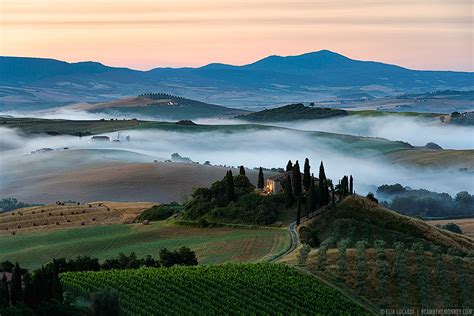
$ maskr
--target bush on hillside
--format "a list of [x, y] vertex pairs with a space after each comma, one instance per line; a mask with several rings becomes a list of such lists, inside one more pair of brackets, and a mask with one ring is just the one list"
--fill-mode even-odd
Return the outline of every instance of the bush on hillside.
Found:
[[441, 225], [440, 228], [443, 229], [456, 233], [461, 234], [463, 233], [461, 228], [456, 224], [454, 223], [448, 223], [444, 225]]
[[157, 221], [164, 220], [168, 218], [172, 215], [178, 212], [182, 209], [182, 208], [183, 207], [176, 203], [171, 203], [173, 204], [164, 204], [156, 205], [142, 212], [138, 218], [139, 221], [142, 222], [146, 220], [151, 221]]

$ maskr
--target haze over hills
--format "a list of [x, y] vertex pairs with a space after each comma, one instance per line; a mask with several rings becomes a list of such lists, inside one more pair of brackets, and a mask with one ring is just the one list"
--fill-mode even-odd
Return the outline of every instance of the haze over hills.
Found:
[[433, 71], [419, 71], [377, 62], [354, 60], [330, 51], [324, 50], [296, 56], [270, 56], [250, 64], [239, 66], [213, 63], [199, 68], [157, 68], [147, 71], [111, 67], [95, 62], [68, 63], [52, 59], [13, 57], [0, 57], [0, 105], [2, 110], [46, 108], [76, 102], [100, 102], [150, 91], [161, 91], [207, 102], [238, 107], [265, 106], [301, 101], [315, 101], [336, 98], [342, 95], [365, 93], [376, 97], [430, 91], [442, 89], [473, 89], [474, 74], [469, 72]]

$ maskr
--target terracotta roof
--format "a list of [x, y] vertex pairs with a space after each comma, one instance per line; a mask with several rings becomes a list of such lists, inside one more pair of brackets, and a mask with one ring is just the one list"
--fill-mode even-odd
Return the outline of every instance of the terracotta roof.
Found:
[[2, 280], [4, 275], [6, 276], [7, 282], [11, 282], [12, 277], [12, 273], [8, 272], [1, 272], [0, 270], [0, 281]]
[[[286, 180], [287, 176], [293, 177], [292, 176], [292, 172], [290, 171], [282, 173], [281, 173], [274, 176], [268, 177], [267, 180], [272, 180], [276, 182], [280, 182], [280, 183]], [[313, 177], [314, 180], [317, 181], [318, 181], [318, 179], [317, 177]], [[303, 173], [301, 173], [301, 179], [303, 179]]]

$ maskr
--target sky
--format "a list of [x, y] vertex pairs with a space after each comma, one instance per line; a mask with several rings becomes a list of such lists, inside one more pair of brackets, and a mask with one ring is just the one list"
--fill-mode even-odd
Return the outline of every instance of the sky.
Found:
[[294, 55], [325, 49], [334, 51], [355, 59], [380, 61], [417, 69], [474, 71], [474, 43], [473, 0], [234, 0], [132, 0], [0, 0], [0, 56], [15, 56], [46, 57], [72, 62], [92, 60], [113, 66], [121, 66], [144, 70], [156, 67], [200, 66], [213, 62], [220, 62], [238, 65], [249, 63], [269, 55]]

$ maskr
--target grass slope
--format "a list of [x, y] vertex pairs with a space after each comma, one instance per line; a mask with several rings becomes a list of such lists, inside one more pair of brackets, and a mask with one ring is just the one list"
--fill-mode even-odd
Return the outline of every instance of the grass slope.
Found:
[[[434, 227], [421, 220], [399, 214], [375, 204], [362, 197], [355, 196], [351, 196], [338, 203], [334, 209], [330, 209], [316, 216], [305, 228], [317, 233], [317, 239], [321, 242], [329, 238], [333, 238], [336, 241], [346, 238], [350, 239], [352, 243], [365, 239], [371, 244], [377, 239], [384, 240], [390, 246], [397, 242], [401, 242], [409, 246], [414, 242], [421, 242], [428, 245], [436, 245], [445, 250], [452, 248], [465, 253], [474, 250], [474, 241], [472, 238], [454, 233]], [[301, 233], [305, 229], [300, 229]]]
[[251, 262], [266, 260], [286, 250], [290, 243], [288, 231], [282, 228], [243, 229], [219, 228], [205, 229], [180, 226], [167, 222], [155, 222], [148, 225], [135, 224], [131, 225], [117, 225], [74, 228], [63, 230], [47, 232], [41, 232], [12, 236], [0, 236], [0, 261], [6, 260], [19, 261], [23, 267], [30, 269], [36, 268], [58, 257], [72, 258], [81, 255], [91, 255], [101, 260], [115, 256], [122, 252], [127, 253], [136, 252], [138, 256], [152, 255], [157, 257], [161, 248], [176, 249], [182, 246], [190, 247], [196, 253], [200, 263]]
[[164, 268], [151, 268], [135, 270], [126, 270], [91, 272], [65, 273], [61, 275], [61, 281], [65, 288], [86, 296], [102, 288], [115, 288], [119, 293], [122, 307], [126, 315], [149, 314], [189, 315], [255, 314], [262, 315], [288, 315], [293, 314], [320, 315], [358, 315], [369, 314], [366, 310], [351, 301], [336, 290], [320, 282], [316, 279], [287, 266], [274, 264], [251, 264], [241, 265], [229, 264], [218, 266], [182, 267]]

